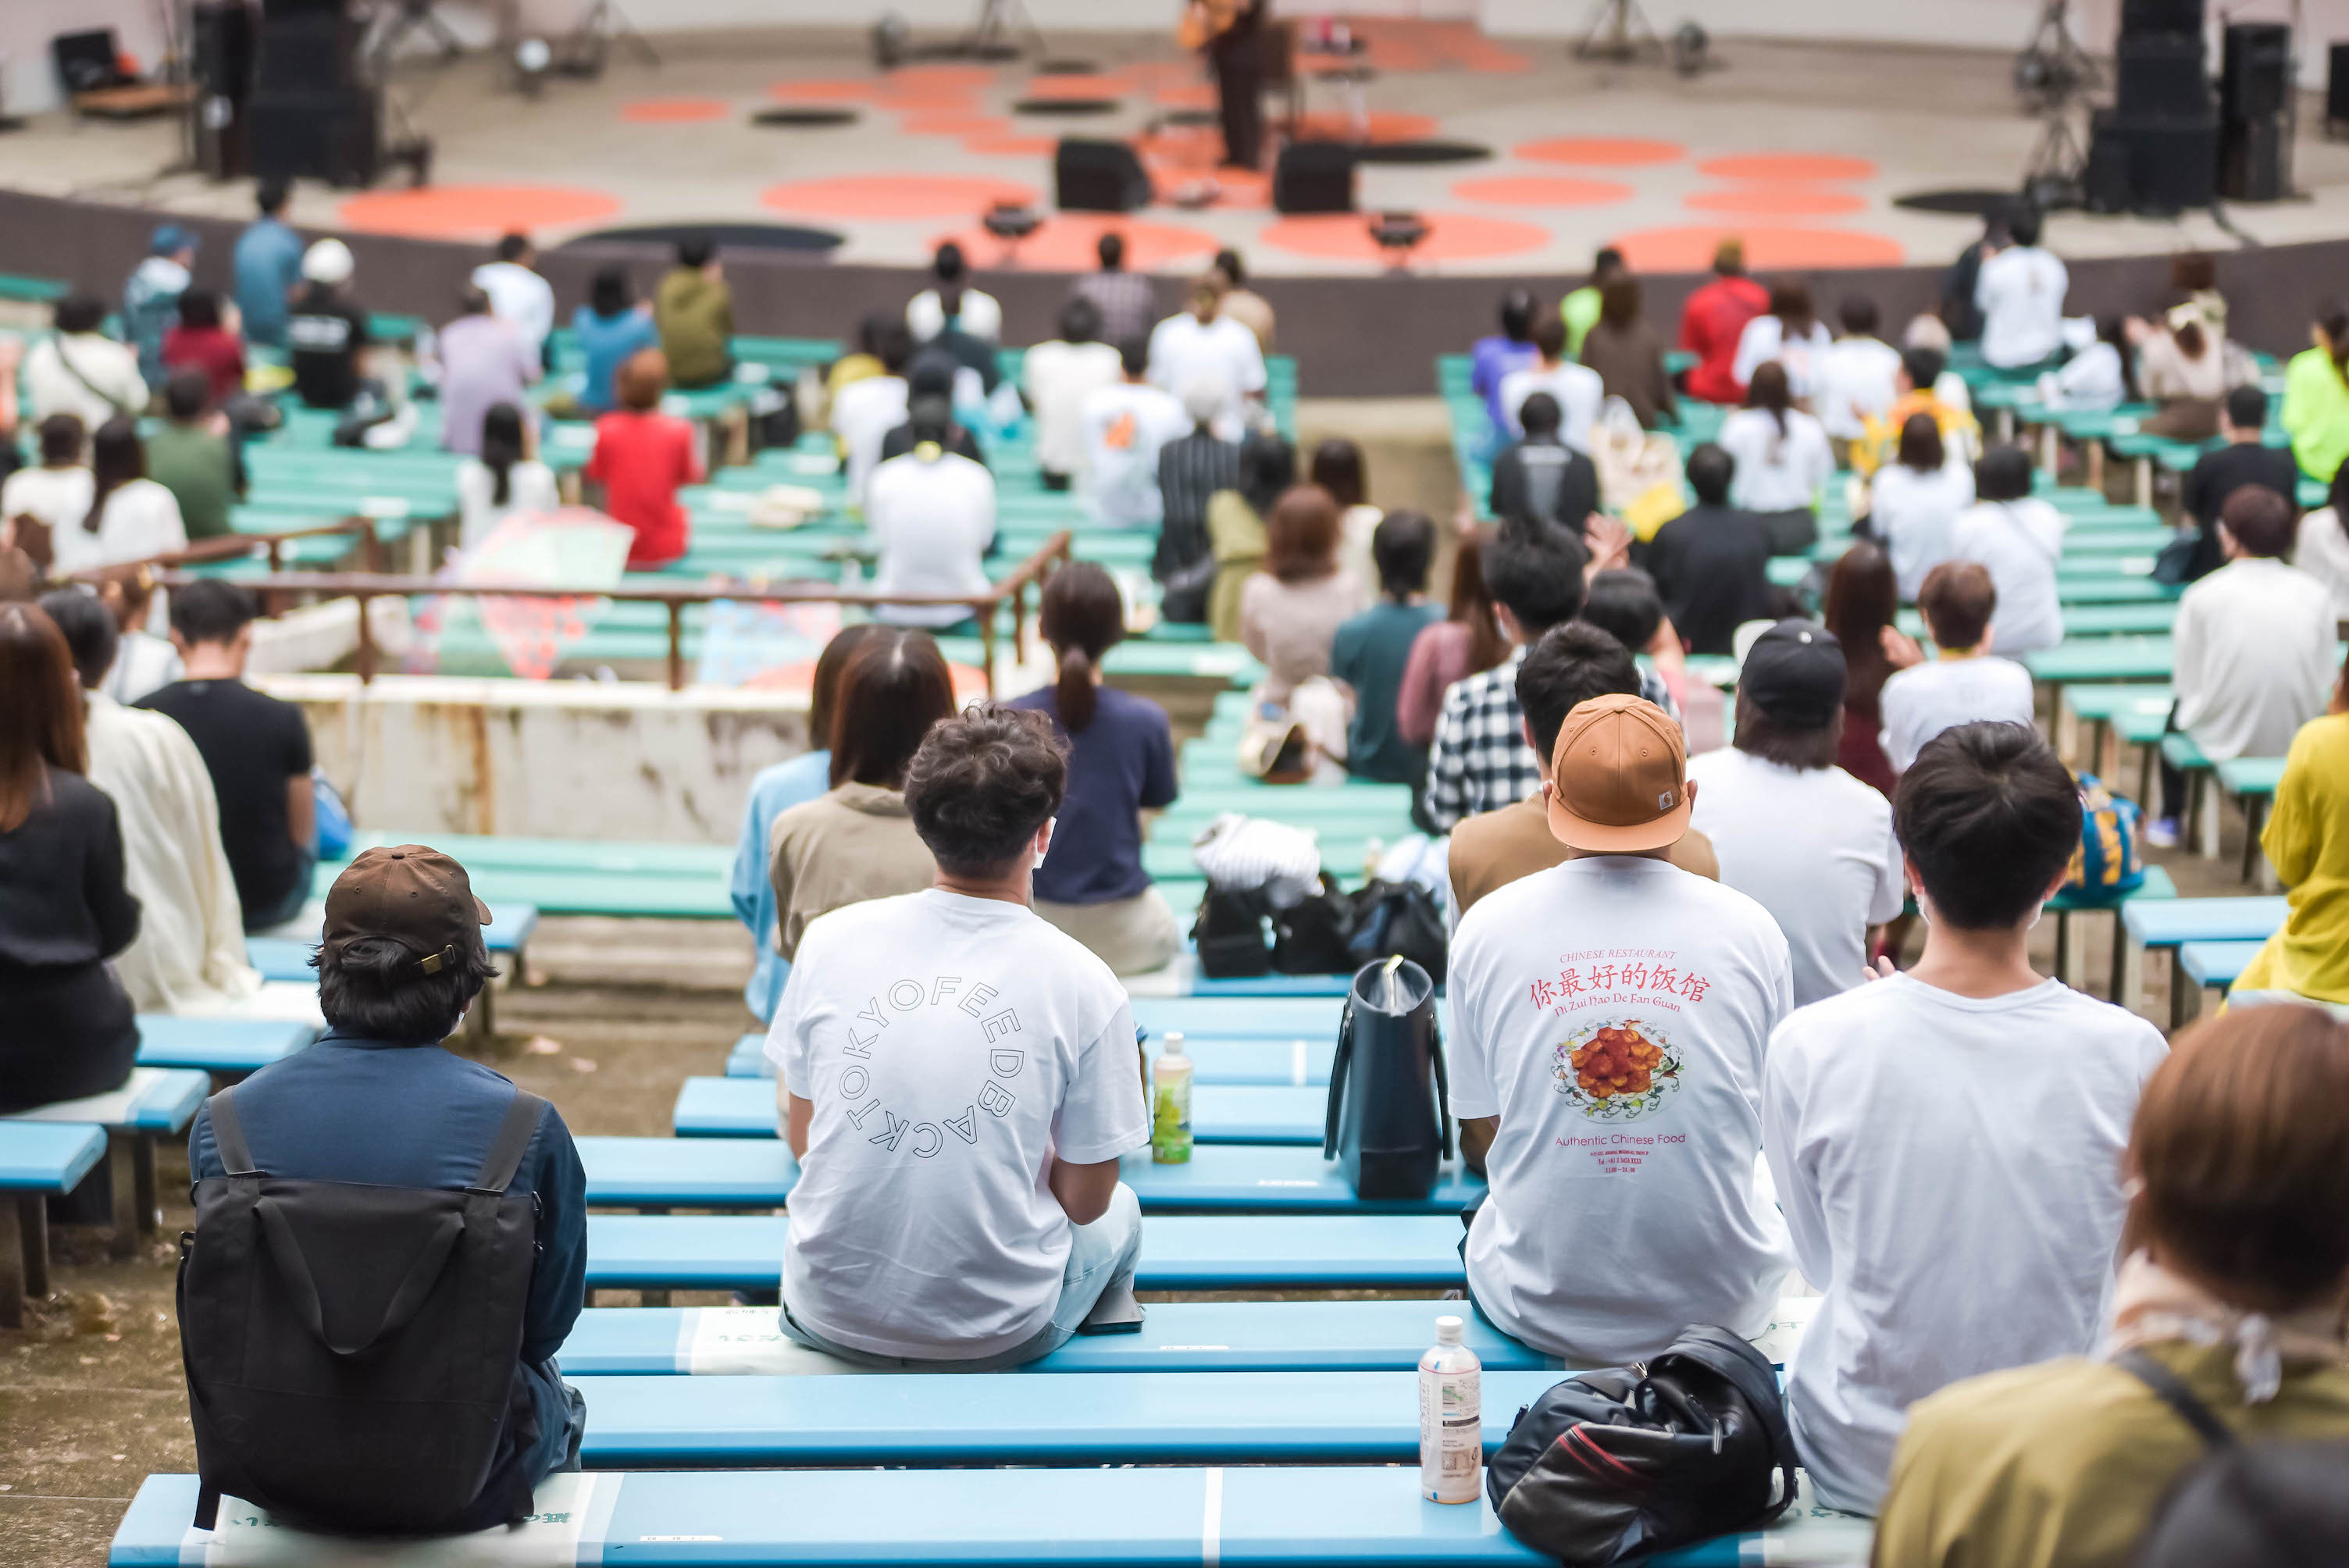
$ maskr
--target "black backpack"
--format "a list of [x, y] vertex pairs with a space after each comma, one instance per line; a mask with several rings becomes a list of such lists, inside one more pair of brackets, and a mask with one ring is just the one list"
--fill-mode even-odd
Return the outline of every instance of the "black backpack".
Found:
[[2212, 1564], [2258, 1563], [2263, 1568], [2317, 1568], [2349, 1562], [2349, 1444], [2309, 1440], [2243, 1442], [2176, 1374], [2139, 1348], [2117, 1356], [2116, 1363], [2147, 1385], [2203, 1441], [2207, 1451], [2172, 1483], [2133, 1559], [2144, 1568], [2207, 1568]]
[[1423, 1200], [1433, 1189], [1440, 1160], [1453, 1154], [1447, 1074], [1433, 1006], [1433, 982], [1418, 965], [1396, 956], [1361, 968], [1350, 983], [1341, 1021], [1326, 1105], [1324, 1159], [1340, 1161], [1344, 1176], [1358, 1197], [1371, 1200]]
[[1271, 950], [1265, 927], [1269, 908], [1260, 890], [1221, 889], [1210, 882], [1202, 897], [1192, 932], [1199, 973], [1211, 979], [1258, 977], [1270, 973]]
[[196, 1231], [182, 1237], [177, 1300], [201, 1483], [196, 1523], [211, 1528], [220, 1495], [237, 1497], [296, 1527], [346, 1534], [448, 1534], [522, 1520], [532, 1511], [531, 1480], [516, 1475], [500, 1496], [483, 1495], [509, 1426], [535, 1432], [529, 1393], [515, 1375], [536, 1253], [537, 1199], [507, 1191], [547, 1102], [518, 1089], [471, 1186], [459, 1191], [400, 1188], [272, 1176], [255, 1169], [231, 1090], [207, 1101], [224, 1175], [195, 1183]]
[[1334, 879], [1324, 872], [1315, 891], [1288, 908], [1271, 911], [1274, 942], [1270, 961], [1274, 971], [1295, 976], [1349, 973], [1357, 966], [1348, 949], [1354, 921], [1353, 900], [1340, 890]]
[[1691, 1325], [1661, 1355], [1644, 1364], [1578, 1374], [1549, 1389], [1520, 1411], [1503, 1446], [1489, 1459], [1487, 1490], [1501, 1522], [1519, 1541], [1575, 1568], [1623, 1562], [1731, 1532], [1758, 1529], [1775, 1520], [1795, 1500], [1797, 1460], [1773, 1366], [1750, 1342], [1721, 1327]]
[[1348, 944], [1352, 964], [1360, 965], [1399, 954], [1420, 965], [1438, 985], [1445, 980], [1448, 945], [1444, 914], [1432, 892], [1416, 881], [1389, 882], [1373, 878], [1354, 895], [1354, 926]]

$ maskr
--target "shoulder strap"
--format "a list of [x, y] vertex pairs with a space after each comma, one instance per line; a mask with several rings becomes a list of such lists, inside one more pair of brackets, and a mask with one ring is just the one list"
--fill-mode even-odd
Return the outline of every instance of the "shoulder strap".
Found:
[[2013, 514], [2013, 502], [2002, 500], [1995, 503], [2002, 520], [2009, 529], [2023, 537], [2035, 553], [2051, 562], [2059, 562], [2061, 557], [2061, 545], [2051, 552], [2039, 536]]
[[94, 396], [101, 399], [119, 416], [130, 413], [132, 408], [99, 387], [66, 354], [63, 335], [52, 339], [53, 349], [59, 363], [76, 381]]
[[513, 1178], [548, 1104], [543, 1099], [518, 1088], [481, 1168], [469, 1190], [476, 1192], [502, 1193]]
[[2139, 1379], [2213, 1449], [2232, 1448], [2237, 1440], [2235, 1435], [2174, 1372], [2139, 1348], [2122, 1351], [2114, 1363]]
[[251, 1154], [239, 1115], [233, 1099], [233, 1090], [223, 1089], [207, 1099], [206, 1109], [217, 1151], [227, 1175], [233, 1177], [260, 1174]]

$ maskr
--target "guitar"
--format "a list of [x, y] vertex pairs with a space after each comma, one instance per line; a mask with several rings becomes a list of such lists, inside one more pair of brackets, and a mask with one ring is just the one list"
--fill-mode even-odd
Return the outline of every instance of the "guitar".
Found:
[[1189, 52], [1204, 48], [1236, 25], [1246, 9], [1247, 0], [1189, 0], [1178, 25], [1177, 38], [1182, 47]]

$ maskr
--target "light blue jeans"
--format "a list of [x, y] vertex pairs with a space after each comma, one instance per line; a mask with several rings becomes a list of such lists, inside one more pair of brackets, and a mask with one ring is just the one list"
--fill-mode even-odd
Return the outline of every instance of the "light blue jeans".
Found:
[[1143, 1239], [1138, 1201], [1128, 1185], [1118, 1182], [1105, 1213], [1092, 1223], [1071, 1226], [1072, 1240], [1059, 1301], [1048, 1323], [1027, 1341], [992, 1356], [962, 1360], [898, 1357], [839, 1345], [795, 1321], [786, 1302], [780, 1311], [780, 1326], [784, 1335], [800, 1344], [861, 1367], [895, 1371], [992, 1372], [1012, 1369], [1052, 1353], [1065, 1345], [1104, 1295], [1116, 1285], [1132, 1280]]

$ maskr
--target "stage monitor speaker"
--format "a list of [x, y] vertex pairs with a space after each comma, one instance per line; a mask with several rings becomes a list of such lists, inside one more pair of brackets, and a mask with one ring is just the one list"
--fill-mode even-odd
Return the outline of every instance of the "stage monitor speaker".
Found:
[[1271, 191], [1275, 210], [1285, 214], [1346, 212], [1355, 211], [1355, 160], [1352, 150], [1343, 144], [1309, 141], [1291, 143], [1282, 148], [1276, 163]]
[[371, 88], [326, 92], [257, 91], [246, 108], [251, 169], [258, 178], [317, 179], [340, 187], [367, 187], [375, 181], [380, 160], [378, 97]]
[[1148, 205], [1153, 194], [1150, 180], [1134, 150], [1124, 142], [1065, 137], [1058, 144], [1055, 158], [1055, 205], [1062, 211], [1125, 212]]
[[67, 97], [124, 84], [126, 79], [120, 70], [116, 33], [109, 27], [57, 35], [51, 41], [51, 56], [60, 82]]
[[2329, 68], [2326, 101], [2326, 119], [2329, 123], [2349, 123], [2349, 42], [2333, 44], [2329, 53]]
[[2116, 115], [2107, 123], [2108, 129], [2127, 147], [2132, 210], [2142, 213], [2165, 215], [2210, 205], [2216, 195], [2218, 122], [2215, 115], [2147, 119]]
[[255, 91], [308, 93], [339, 91], [357, 88], [361, 81], [360, 60], [361, 28], [339, 11], [271, 16], [259, 29], [254, 83]]
[[200, 94], [241, 104], [249, 95], [253, 82], [254, 35], [251, 11], [243, 0], [199, 0], [189, 11], [191, 69]]
[[2210, 102], [2204, 41], [2199, 35], [2181, 36], [2162, 34], [2133, 36], [2124, 34], [2116, 46], [2116, 111], [2128, 119], [2165, 116], [2190, 116], [2208, 112]]
[[2241, 201], [2274, 201], [2287, 195], [2284, 176], [2285, 126], [2282, 113], [2242, 119], [2229, 119], [2221, 125], [2219, 150], [2219, 192], [2228, 199]]
[[2225, 28], [2221, 76], [2221, 109], [2229, 120], [2252, 120], [2280, 114], [2285, 107], [2291, 71], [2291, 31], [2281, 24], [2237, 23]]
[[2083, 201], [2088, 211], [2107, 215], [2127, 213], [2132, 200], [2128, 143], [2111, 127], [2109, 111], [2099, 111], [2094, 116], [2088, 153], [2083, 170]]
[[2121, 36], [2147, 34], [2185, 34], [2199, 37], [2204, 31], [2205, 0], [2123, 0], [2121, 14]]

